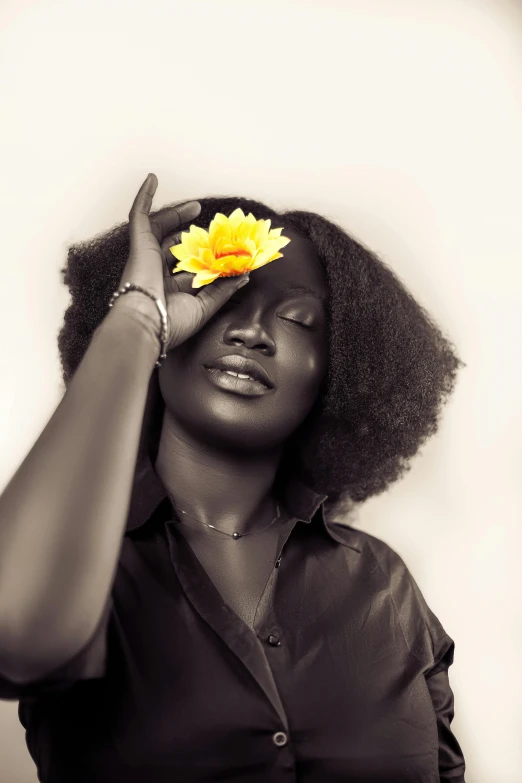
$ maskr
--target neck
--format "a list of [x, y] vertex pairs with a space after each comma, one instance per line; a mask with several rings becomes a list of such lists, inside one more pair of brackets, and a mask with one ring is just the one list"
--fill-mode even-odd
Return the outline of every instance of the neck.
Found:
[[197, 441], [181, 428], [165, 409], [155, 469], [176, 507], [194, 516], [182, 515], [182, 520], [197, 529], [202, 535], [216, 532], [197, 522], [211, 524], [228, 533], [248, 533], [266, 528], [276, 514], [276, 499], [273, 493], [273, 485], [282, 449], [263, 454], [252, 454], [219, 449], [214, 445]]

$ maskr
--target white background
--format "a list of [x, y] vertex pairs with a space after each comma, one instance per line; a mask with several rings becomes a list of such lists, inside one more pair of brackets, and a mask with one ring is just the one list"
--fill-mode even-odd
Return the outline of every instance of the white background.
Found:
[[[387, 541], [405, 560], [429, 604], [457, 645], [449, 678], [456, 698], [453, 728], [467, 760], [466, 783], [518, 783], [522, 779], [521, 574], [522, 200], [522, 4], [498, 0], [298, 0], [194, 0], [182, 2], [4, 0], [0, 7], [1, 176], [0, 393], [0, 484], [5, 486], [45, 426], [63, 393], [56, 339], [69, 298], [60, 276], [68, 243], [87, 238], [127, 219], [134, 196], [149, 170], [159, 178], [153, 209], [169, 202], [219, 194], [237, 194], [261, 200], [278, 209], [312, 209], [336, 221], [388, 261], [452, 340], [467, 365], [444, 412], [439, 434], [426, 445], [403, 480], [363, 506], [357, 526]], [[36, 774], [16, 713], [17, 702], [0, 702], [0, 779], [13, 783], [36, 783]]]

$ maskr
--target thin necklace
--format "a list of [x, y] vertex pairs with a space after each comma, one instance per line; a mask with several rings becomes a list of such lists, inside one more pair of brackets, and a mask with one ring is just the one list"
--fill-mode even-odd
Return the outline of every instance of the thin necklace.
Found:
[[[172, 501], [173, 507], [178, 511], [190, 517], [207, 526], [236, 540], [243, 537], [257, 533], [263, 532], [273, 525], [280, 516], [280, 510], [278, 502], [276, 505], [277, 512], [276, 516], [269, 525], [261, 530], [257, 530], [246, 533], [241, 533], [237, 532], [231, 533], [221, 530], [210, 524], [198, 519], [184, 510], [178, 508], [174, 503], [173, 497], [168, 493]], [[180, 522], [183, 520], [177, 520]]]

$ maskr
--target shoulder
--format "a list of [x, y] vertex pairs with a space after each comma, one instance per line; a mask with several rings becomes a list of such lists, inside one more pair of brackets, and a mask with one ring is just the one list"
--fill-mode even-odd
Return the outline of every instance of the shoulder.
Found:
[[397, 551], [390, 545], [383, 540], [367, 532], [335, 519], [326, 519], [325, 523], [335, 539], [341, 544], [357, 551], [366, 559], [373, 559], [376, 565], [385, 575], [410, 575], [407, 565]]
[[330, 532], [339, 543], [354, 550], [359, 552], [361, 567], [366, 574], [377, 574], [380, 582], [384, 580], [393, 595], [398, 597], [399, 593], [407, 594], [411, 599], [415, 598], [419, 609], [425, 603], [420, 590], [406, 563], [399, 553], [389, 544], [383, 540], [367, 532], [342, 522], [330, 520], [326, 523]]
[[433, 662], [445, 655], [452, 661], [454, 642], [428, 604], [417, 582], [403, 558], [392, 546], [376, 536], [342, 522], [330, 520], [327, 524], [328, 528], [339, 543], [359, 553], [357, 559], [359, 573], [365, 580], [371, 579], [376, 595], [387, 596], [395, 608], [397, 617], [413, 654], [433, 665]]

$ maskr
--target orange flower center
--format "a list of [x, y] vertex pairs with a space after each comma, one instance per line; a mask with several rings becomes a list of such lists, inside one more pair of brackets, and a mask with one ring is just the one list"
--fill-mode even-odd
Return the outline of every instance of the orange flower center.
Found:
[[240, 249], [234, 250], [233, 250], [221, 253], [214, 254], [216, 259], [226, 256], [234, 255], [235, 256], [243, 256], [248, 257], [249, 254], [246, 251]]

